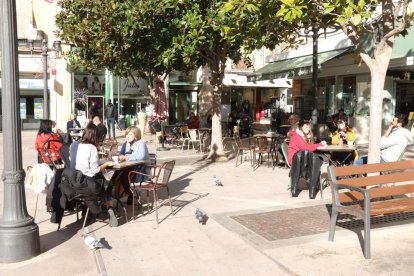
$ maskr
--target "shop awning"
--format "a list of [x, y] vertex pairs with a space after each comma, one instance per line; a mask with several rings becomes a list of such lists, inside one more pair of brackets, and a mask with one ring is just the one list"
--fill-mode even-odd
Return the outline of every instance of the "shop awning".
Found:
[[[302, 56], [273, 62], [268, 64], [262, 68], [256, 71], [256, 80], [267, 80], [283, 78], [290, 78], [296, 76], [300, 76], [310, 74], [312, 71], [312, 67], [313, 55], [305, 55], [307, 56]], [[318, 53], [318, 63], [319, 65], [332, 59], [344, 54], [352, 51], [354, 47], [350, 47], [321, 53]]]
[[203, 83], [195, 82], [170, 82], [169, 85], [172, 86], [201, 86], [202, 84]]

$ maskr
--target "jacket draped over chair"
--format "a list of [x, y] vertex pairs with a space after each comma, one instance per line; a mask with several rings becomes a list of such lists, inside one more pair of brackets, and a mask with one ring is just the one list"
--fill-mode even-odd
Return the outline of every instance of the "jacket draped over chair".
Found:
[[290, 188], [292, 196], [297, 197], [298, 195], [298, 187], [300, 178], [306, 179], [309, 189], [309, 198], [314, 199], [320, 185], [320, 169], [323, 162], [321, 158], [317, 155], [312, 152], [304, 150], [305, 151], [299, 151], [293, 156], [293, 160], [290, 173], [291, 183]]

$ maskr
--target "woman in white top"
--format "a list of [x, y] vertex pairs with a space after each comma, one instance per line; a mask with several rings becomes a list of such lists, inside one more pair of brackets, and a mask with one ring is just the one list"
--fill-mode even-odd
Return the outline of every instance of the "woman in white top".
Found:
[[[99, 165], [98, 159], [99, 161], [98, 151], [96, 146], [98, 142], [97, 135], [97, 126], [91, 123], [86, 126], [84, 134], [80, 142], [76, 151], [76, 157], [75, 169], [80, 171], [86, 176], [92, 177], [96, 179], [103, 179], [102, 171], [103, 171], [109, 166], [113, 166], [115, 162], [108, 161], [101, 165]], [[113, 210], [112, 199], [112, 185], [108, 185], [108, 187], [106, 190], [106, 204], [108, 208], [108, 212], [110, 217], [110, 226], [114, 227], [118, 225], [118, 222]]]

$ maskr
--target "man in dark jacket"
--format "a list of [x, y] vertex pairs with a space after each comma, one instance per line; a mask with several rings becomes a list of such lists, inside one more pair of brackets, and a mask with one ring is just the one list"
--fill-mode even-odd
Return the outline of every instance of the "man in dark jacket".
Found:
[[103, 126], [100, 116], [96, 116], [93, 118], [93, 122], [98, 128], [97, 134], [98, 140], [101, 144], [104, 141], [107, 133], [107, 129], [104, 124]]
[[115, 138], [115, 107], [112, 103], [110, 99], [109, 98], [107, 106], [105, 108], [105, 116], [107, 120], [108, 136], [109, 139], [113, 138], [114, 140]]

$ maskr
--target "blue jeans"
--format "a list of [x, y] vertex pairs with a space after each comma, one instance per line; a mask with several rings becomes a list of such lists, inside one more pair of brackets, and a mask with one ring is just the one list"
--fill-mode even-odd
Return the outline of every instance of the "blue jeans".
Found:
[[[115, 138], [115, 119], [113, 118], [107, 118], [107, 122], [108, 136], [110, 138]], [[111, 135], [112, 133], [112, 137]]]
[[[353, 162], [355, 163], [352, 164], [356, 165], [360, 165], [367, 164], [368, 158], [368, 156], [363, 156], [365, 157], [362, 157], [359, 159]], [[385, 161], [381, 156], [380, 159], [380, 163], [385, 163]]]

